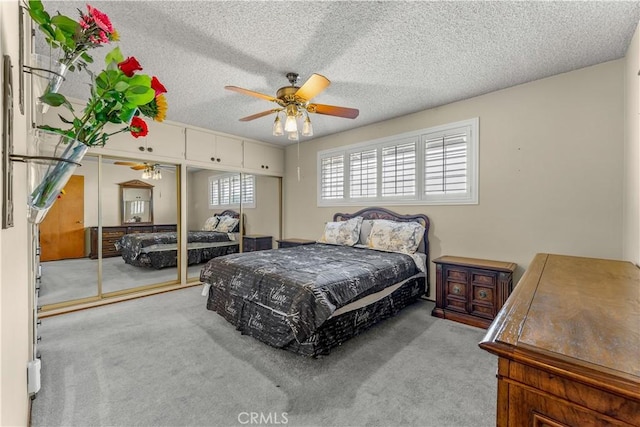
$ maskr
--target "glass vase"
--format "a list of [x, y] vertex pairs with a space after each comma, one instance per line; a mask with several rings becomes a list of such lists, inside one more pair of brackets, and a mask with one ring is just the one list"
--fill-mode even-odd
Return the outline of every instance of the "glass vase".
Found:
[[34, 76], [34, 93], [36, 96], [40, 113], [47, 113], [49, 106], [38, 99], [48, 93], [58, 93], [62, 84], [65, 80], [70, 67], [81, 57], [79, 55], [70, 60], [56, 60], [47, 56], [34, 54], [33, 61], [36, 67], [33, 72]]
[[77, 168], [89, 147], [78, 140], [44, 130], [36, 130], [34, 139], [34, 143], [29, 145], [28, 156], [28, 192], [27, 203], [29, 208], [28, 219], [31, 223], [38, 224], [42, 222], [49, 210], [60, 194], [66, 184]]

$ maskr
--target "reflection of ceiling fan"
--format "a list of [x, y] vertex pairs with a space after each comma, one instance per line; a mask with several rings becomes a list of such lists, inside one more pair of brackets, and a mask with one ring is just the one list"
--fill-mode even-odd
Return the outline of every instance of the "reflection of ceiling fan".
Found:
[[[281, 87], [277, 92], [275, 97], [234, 86], [225, 86], [225, 89], [275, 102], [279, 107], [239, 119], [242, 121], [250, 121], [273, 113], [277, 113], [273, 128], [273, 133], [276, 137], [287, 132], [290, 139], [297, 139], [298, 129], [296, 119], [306, 116], [303, 124], [302, 135], [307, 136], [313, 135], [311, 124], [308, 113], [313, 113], [355, 119], [359, 114], [359, 109], [312, 103], [309, 101], [330, 86], [330, 81], [322, 75], [314, 74], [300, 87], [296, 86], [298, 78], [298, 73], [287, 73], [286, 76], [292, 86]], [[283, 110], [286, 115], [286, 121], [283, 130], [279, 114]]]
[[143, 163], [123, 161], [115, 161], [114, 164], [117, 165], [129, 166], [132, 170], [143, 170], [142, 179], [152, 179], [156, 180], [162, 178], [160, 169], [169, 170], [169, 168], [165, 168], [161, 165], [157, 163], [153, 163], [143, 162]]

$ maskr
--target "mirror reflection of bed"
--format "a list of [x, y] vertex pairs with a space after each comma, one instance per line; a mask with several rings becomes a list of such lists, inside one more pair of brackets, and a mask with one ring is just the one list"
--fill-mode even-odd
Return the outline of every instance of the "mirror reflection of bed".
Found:
[[[176, 166], [169, 164], [158, 164], [162, 169], [162, 179], [143, 178], [143, 172], [124, 165], [115, 164], [116, 160], [87, 155], [73, 178], [83, 182], [83, 188], [65, 187], [65, 192], [53, 206], [40, 228], [41, 253], [39, 305], [57, 304], [73, 300], [96, 299], [103, 294], [115, 293], [167, 283], [176, 283], [179, 276], [177, 266], [157, 270], [137, 267], [124, 262], [119, 252], [114, 249], [114, 241], [124, 234], [149, 232], [160, 229], [164, 231], [177, 230], [178, 208]], [[119, 184], [126, 181], [142, 182], [153, 186], [152, 216], [146, 216], [139, 221], [123, 221], [123, 209], [124, 201]], [[81, 225], [75, 235], [80, 237], [69, 244], [69, 234], [63, 227], [70, 217], [72, 223]], [[76, 254], [59, 253], [63, 245], [72, 247]], [[102, 225], [102, 251], [99, 247], [98, 225]], [[124, 159], [131, 162], [140, 163], [135, 159]]]
[[[149, 163], [161, 167], [162, 178], [143, 177], [144, 170], [129, 165], [147, 165], [144, 161], [133, 158], [112, 159], [88, 154], [60, 198], [54, 205], [41, 227], [41, 252], [39, 305], [55, 307], [61, 303], [96, 300], [106, 294], [112, 295], [171, 284], [179, 283], [179, 269], [177, 265], [169, 265], [158, 268], [135, 265], [126, 262], [115, 245], [124, 235], [152, 233], [174, 233], [176, 240], [179, 235], [178, 171], [176, 165]], [[187, 168], [186, 186], [187, 209], [186, 214], [188, 231], [201, 231], [207, 219], [226, 210], [242, 213], [244, 233], [268, 236], [272, 247], [276, 247], [275, 242], [280, 236], [281, 178], [210, 170], [191, 166]], [[235, 192], [241, 182], [245, 193], [244, 203], [222, 197], [217, 205], [211, 205], [211, 180], [217, 180], [219, 188], [226, 189], [222, 182], [233, 182]], [[152, 201], [134, 191], [130, 195], [122, 194], [122, 183], [147, 183]], [[188, 266], [187, 281], [197, 281], [206, 261], [206, 257]], [[143, 200], [136, 205], [131, 203], [135, 200]], [[80, 186], [72, 186], [71, 182], [78, 182]], [[238, 244], [243, 239], [237, 234]], [[144, 210], [137, 209], [143, 204]]]
[[[280, 235], [280, 178], [242, 173], [192, 167], [187, 167], [187, 225], [189, 230], [202, 230], [209, 219], [228, 209], [242, 211], [242, 235], [258, 235], [271, 236], [271, 244], [273, 248]], [[189, 281], [199, 280], [201, 270], [206, 263], [204, 261], [196, 264], [189, 265], [187, 275]]]

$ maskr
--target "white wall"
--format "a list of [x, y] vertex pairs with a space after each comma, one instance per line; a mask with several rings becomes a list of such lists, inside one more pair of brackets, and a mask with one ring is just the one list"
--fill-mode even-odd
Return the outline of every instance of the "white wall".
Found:
[[[26, 166], [21, 163], [14, 163], [14, 227], [0, 231], [0, 426], [12, 426], [27, 425], [29, 402], [27, 391], [26, 376], [27, 363], [30, 359], [32, 348], [31, 344], [30, 321], [32, 303], [28, 273], [30, 252], [27, 238], [28, 232], [26, 218]], [[18, 1], [0, 1], [0, 59], [6, 54], [11, 57], [12, 65], [14, 120], [13, 126], [14, 138], [14, 153], [19, 154], [26, 154], [27, 138], [27, 118], [19, 112], [18, 95], [20, 69], [18, 65], [19, 52]], [[2, 122], [2, 115], [0, 115], [0, 129]], [[0, 72], [0, 84], [2, 79]]]
[[640, 25], [639, 25], [627, 51], [624, 74], [625, 78], [625, 132], [624, 155], [624, 197], [623, 220], [623, 258], [640, 266], [640, 136], [640, 87], [638, 74], [640, 70]]
[[[353, 212], [361, 207], [318, 208], [316, 200], [317, 151], [471, 118], [480, 117], [480, 180], [478, 205], [450, 206], [386, 206], [399, 213], [424, 213], [430, 217], [431, 260], [445, 254], [516, 262], [519, 267], [516, 273], [516, 281], [537, 252], [546, 252], [608, 258], [622, 257], [623, 103], [623, 60], [617, 60], [548, 78], [308, 142], [300, 145], [301, 182], [296, 177], [296, 146], [287, 147], [284, 186], [284, 236], [316, 239], [321, 235], [324, 222], [330, 221], [335, 211]], [[435, 295], [432, 282], [431, 299]]]

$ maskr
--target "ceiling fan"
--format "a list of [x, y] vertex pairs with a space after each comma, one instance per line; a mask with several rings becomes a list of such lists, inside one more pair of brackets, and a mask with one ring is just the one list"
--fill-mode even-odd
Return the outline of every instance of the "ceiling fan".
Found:
[[172, 172], [172, 168], [168, 168], [163, 166], [158, 163], [154, 163], [142, 162], [143, 163], [124, 161], [115, 161], [114, 164], [117, 165], [128, 166], [134, 170], [143, 170], [142, 179], [152, 179], [156, 180], [162, 178], [161, 174], [160, 169], [167, 170]]
[[[241, 118], [240, 121], [250, 121], [273, 113], [277, 113], [273, 128], [273, 133], [276, 137], [287, 132], [290, 139], [297, 139], [298, 132], [296, 119], [306, 116], [303, 126], [302, 135], [310, 137], [313, 133], [308, 113], [313, 113], [354, 119], [360, 114], [358, 109], [322, 104], [311, 103], [310, 100], [322, 92], [330, 85], [330, 81], [325, 77], [319, 74], [314, 74], [301, 86], [296, 86], [299, 74], [291, 72], [286, 74], [291, 86], [285, 86], [278, 89], [275, 97], [235, 86], [225, 86], [225, 89], [274, 102], [280, 107]], [[284, 111], [286, 115], [286, 121], [283, 129], [279, 114]]]

